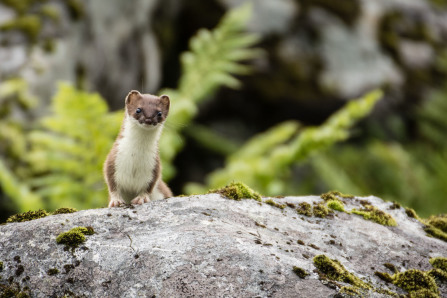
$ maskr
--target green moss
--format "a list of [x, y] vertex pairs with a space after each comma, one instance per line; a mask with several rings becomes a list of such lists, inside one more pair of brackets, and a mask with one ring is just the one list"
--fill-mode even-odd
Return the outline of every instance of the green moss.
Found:
[[405, 211], [408, 217], [412, 218], [419, 219], [419, 217], [415, 211], [414, 209], [410, 208], [405, 208]]
[[398, 273], [399, 271], [396, 267], [396, 266], [390, 263], [385, 263], [384, 266], [388, 269], [394, 273]]
[[77, 209], [73, 208], [65, 207], [61, 207], [63, 208], [59, 208], [55, 210], [52, 214], [54, 215], [61, 214], [73, 213], [78, 211]]
[[56, 241], [59, 244], [64, 244], [68, 247], [76, 248], [77, 247], [86, 240], [85, 235], [90, 235], [94, 234], [94, 231], [92, 227], [77, 227], [65, 232], [62, 233], [57, 236]]
[[354, 196], [349, 194], [344, 194], [338, 191], [331, 191], [320, 195], [320, 197], [326, 201], [333, 200], [339, 200], [339, 198], [343, 198], [350, 199], [354, 198]]
[[372, 286], [364, 282], [360, 279], [351, 273], [347, 271], [344, 267], [338, 260], [334, 260], [324, 255], [318, 255], [313, 258], [314, 265], [323, 273], [331, 280], [349, 283], [350, 284], [356, 287], [367, 289], [372, 289]]
[[[432, 277], [438, 274], [442, 277], [445, 276], [441, 273], [437, 272], [426, 272], [419, 270], [414, 269], [410, 269], [410, 270], [392, 275], [382, 272], [375, 272], [376, 277], [377, 276], [386, 282], [391, 283], [399, 287], [408, 292], [410, 297], [438, 297], [438, 289], [434, 278]], [[432, 293], [428, 296], [417, 296], [422, 293]]]
[[410, 292], [408, 295], [409, 298], [439, 298], [439, 295], [430, 291], [430, 290], [425, 289], [421, 289], [421, 290]]
[[385, 272], [379, 272], [377, 271], [373, 274], [375, 275], [384, 281], [388, 283], [392, 283], [393, 281], [393, 276]]
[[447, 233], [446, 233], [439, 229], [433, 226], [429, 225], [428, 225], [424, 227], [424, 231], [431, 236], [447, 242]]
[[7, 223], [17, 222], [21, 222], [28, 221], [36, 219], [45, 217], [49, 215], [49, 213], [42, 209], [40, 209], [36, 211], [30, 211], [22, 213], [19, 213], [11, 216], [7, 219]]
[[305, 202], [303, 202], [299, 204], [297, 210], [298, 213], [309, 217], [312, 216], [312, 207], [309, 203]]
[[299, 267], [295, 266], [293, 268], [293, 272], [298, 276], [303, 279], [304, 278], [310, 274], [308, 273], [303, 269]]
[[313, 212], [314, 216], [322, 218], [324, 218], [329, 214], [329, 210], [326, 206], [325, 204], [321, 203], [316, 205], [313, 207]]
[[58, 274], [59, 272], [60, 271], [56, 268], [52, 268], [48, 270], [47, 273], [47, 274], [51, 276], [54, 275]]
[[398, 202], [394, 201], [393, 201], [392, 205], [388, 208], [392, 210], [399, 209], [401, 208], [401, 206]]
[[262, 202], [261, 197], [261, 196], [246, 185], [240, 182], [234, 182], [222, 188], [214, 190], [211, 190], [207, 193], [218, 193], [228, 198], [239, 201], [239, 200], [246, 199], [253, 199]]
[[287, 206], [283, 204], [279, 204], [274, 201], [275, 200], [269, 199], [265, 201], [265, 203], [272, 206], [278, 208], [283, 209]]
[[328, 208], [342, 212], [345, 212], [344, 205], [341, 201], [337, 200], [330, 200], [328, 201], [327, 202], [327, 206]]
[[28, 38], [31, 42], [35, 42], [41, 30], [42, 25], [39, 17], [34, 15], [25, 15], [4, 23], [0, 25], [0, 31], [4, 31], [17, 30], [22, 31]]
[[364, 219], [370, 220], [383, 225], [392, 226], [397, 226], [397, 224], [393, 217], [389, 214], [373, 206], [369, 205], [368, 205], [363, 208], [359, 210], [355, 209], [354, 209], [350, 212], [352, 213], [363, 216]]
[[434, 257], [436, 258], [431, 258], [429, 261], [431, 265], [435, 268], [445, 271], [447, 274], [447, 258], [441, 257]]
[[413, 292], [426, 289], [432, 293], [437, 293], [438, 289], [434, 279], [429, 275], [425, 272], [415, 269], [412, 269], [393, 275], [393, 283], [397, 286], [403, 289], [408, 292]]
[[358, 288], [354, 287], [342, 286], [339, 292], [339, 293], [346, 296], [342, 296], [345, 297], [358, 297], [360, 298], [365, 296], [363, 294]]
[[447, 272], [439, 269], [437, 269], [436, 268], [429, 271], [428, 270], [428, 274], [436, 280], [443, 281], [443, 282], [447, 282]]
[[25, 287], [22, 290], [19, 284], [14, 282], [9, 283], [11, 284], [5, 285], [0, 284], [0, 298], [8, 298], [12, 297], [19, 298], [31, 297], [31, 294], [29, 288]]
[[447, 215], [443, 214], [439, 215], [430, 217], [427, 222], [430, 225], [446, 233], [447, 233]]

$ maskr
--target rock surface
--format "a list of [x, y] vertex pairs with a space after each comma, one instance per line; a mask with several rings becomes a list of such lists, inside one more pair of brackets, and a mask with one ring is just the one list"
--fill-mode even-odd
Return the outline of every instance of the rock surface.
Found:
[[[0, 275], [0, 285], [18, 285], [22, 289], [28, 289], [32, 297], [51, 297], [69, 295], [84, 297], [311, 297], [328, 297], [336, 294], [344, 283], [329, 283], [321, 279], [311, 258], [323, 254], [339, 261], [347, 270], [376, 287], [404, 294], [403, 290], [384, 282], [374, 275], [375, 271], [388, 272], [383, 264], [391, 263], [401, 271], [412, 269], [430, 270], [429, 257], [446, 256], [447, 243], [426, 235], [420, 222], [407, 216], [403, 208], [391, 209], [392, 204], [373, 197], [361, 198], [395, 217], [398, 227], [383, 226], [356, 215], [336, 211], [325, 218], [309, 217], [298, 214], [291, 204], [322, 202], [319, 196], [274, 198], [277, 203], [290, 205], [282, 209], [252, 200], [233, 201], [214, 194], [201, 196], [179, 197], [153, 202], [132, 208], [93, 209], [70, 214], [54, 215], [23, 223], [12, 223], [0, 227], [0, 261], [4, 263]], [[56, 236], [77, 226], [92, 226], [96, 233], [86, 237], [86, 242], [74, 250], [64, 250], [64, 246], [56, 244]], [[360, 198], [345, 200], [347, 209], [361, 207]], [[310, 274], [302, 280], [292, 270], [295, 265]], [[387, 297], [370, 290], [366, 297]], [[441, 296], [447, 295], [446, 284], [439, 287]], [[55, 268], [59, 271], [50, 276], [48, 270]]]

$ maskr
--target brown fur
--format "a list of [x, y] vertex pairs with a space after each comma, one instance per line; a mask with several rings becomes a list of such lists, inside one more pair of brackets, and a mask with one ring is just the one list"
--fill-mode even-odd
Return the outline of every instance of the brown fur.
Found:
[[[124, 139], [124, 128], [127, 117], [132, 117], [142, 125], [146, 127], [161, 125], [166, 119], [169, 111], [170, 103], [169, 97], [165, 95], [159, 97], [148, 94], [141, 94], [137, 91], [133, 90], [128, 95], [125, 100], [126, 111], [122, 127], [106, 160], [104, 166], [104, 174], [106, 182], [108, 186], [109, 194], [109, 206], [117, 206], [117, 202], [112, 202], [112, 194], [120, 193], [127, 188], [125, 185], [118, 186], [116, 180], [116, 160], [119, 153], [118, 148], [119, 143]], [[161, 180], [161, 165], [158, 148], [155, 148], [155, 164], [152, 170], [152, 179], [148, 178], [147, 187], [145, 194], [136, 194], [137, 196], [133, 201], [137, 200], [138, 202], [142, 201], [147, 202], [147, 199], [154, 191], [155, 186], [157, 185], [157, 189], [163, 196], [163, 198], [171, 197], [172, 193], [168, 186]], [[158, 147], [158, 139], [154, 144]], [[142, 195], [144, 199], [137, 199]], [[118, 204], [122, 203], [121, 199]]]

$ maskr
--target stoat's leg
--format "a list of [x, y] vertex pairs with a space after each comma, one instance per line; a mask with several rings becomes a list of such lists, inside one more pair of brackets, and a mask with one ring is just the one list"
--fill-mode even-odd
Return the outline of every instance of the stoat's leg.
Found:
[[125, 201], [118, 195], [120, 194], [114, 193], [110, 193], [109, 203], [108, 207], [119, 207], [121, 205], [125, 205]]
[[150, 195], [147, 193], [145, 193], [138, 196], [131, 201], [131, 204], [140, 205], [144, 203], [150, 202]]

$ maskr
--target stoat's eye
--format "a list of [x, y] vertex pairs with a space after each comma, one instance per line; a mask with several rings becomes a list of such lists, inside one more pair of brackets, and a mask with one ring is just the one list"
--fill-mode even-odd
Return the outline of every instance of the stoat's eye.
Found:
[[162, 116], [162, 112], [160, 110], [157, 114], [158, 117], [161, 117]]
[[136, 111], [137, 114], [142, 112], [142, 109], [141, 108], [137, 108]]

